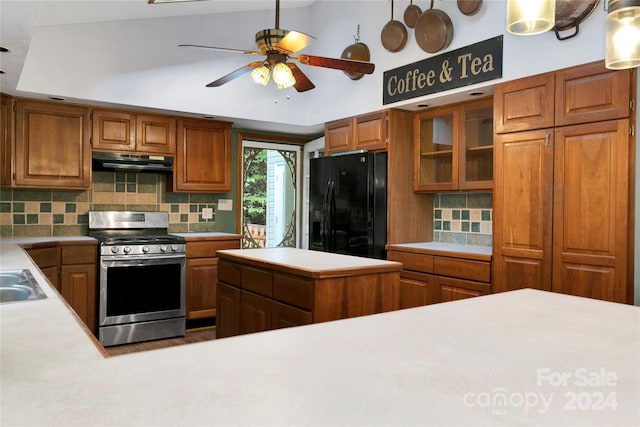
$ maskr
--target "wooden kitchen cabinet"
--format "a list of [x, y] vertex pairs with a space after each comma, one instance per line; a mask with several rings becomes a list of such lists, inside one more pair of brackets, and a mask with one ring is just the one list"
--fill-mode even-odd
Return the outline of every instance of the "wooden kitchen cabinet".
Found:
[[429, 192], [464, 190], [492, 190], [493, 156], [493, 106], [491, 98], [481, 100], [418, 112], [414, 117], [414, 190]]
[[216, 298], [218, 277], [218, 262], [217, 251], [223, 249], [235, 249], [240, 248], [240, 235], [230, 235], [226, 236], [210, 236], [186, 237], [186, 251], [187, 255], [186, 272], [186, 321], [215, 318], [217, 314], [217, 302]]
[[[218, 319], [216, 335], [221, 338], [241, 334], [328, 321], [389, 311], [398, 309], [399, 275], [399, 264], [367, 260], [364, 266], [358, 257], [351, 257], [359, 267], [347, 267], [342, 255], [331, 254], [290, 248], [271, 248], [236, 251], [224, 251], [220, 253], [218, 280]], [[324, 262], [318, 262], [322, 267], [307, 267], [309, 254], [313, 257], [325, 258], [338, 257], [343, 266], [339, 269], [326, 266]], [[301, 262], [296, 255], [304, 258]]]
[[231, 191], [231, 123], [215, 121], [188, 119], [179, 119], [178, 124], [178, 131], [176, 161], [174, 168], [173, 181], [170, 191], [181, 192], [227, 193]]
[[37, 246], [24, 248], [33, 261], [38, 267], [77, 315], [95, 335], [97, 331], [97, 242], [91, 241], [89, 242], [68, 242], [64, 244], [53, 244], [49, 246]]
[[[633, 271], [628, 260], [634, 249], [631, 234], [632, 202], [631, 190], [634, 174], [632, 132], [634, 118], [616, 118], [628, 113], [636, 88], [628, 82], [633, 72], [605, 70], [601, 62], [554, 72], [555, 102], [554, 127], [530, 131], [496, 134], [496, 145], [494, 204], [494, 291], [498, 292], [528, 287], [623, 303], [633, 303]], [[496, 103], [495, 116], [509, 116], [510, 112], [500, 111], [504, 104]], [[506, 90], [499, 84], [494, 93], [502, 97]]]
[[91, 149], [90, 145], [91, 129], [89, 109], [84, 107], [39, 101], [19, 100], [15, 104], [15, 160], [13, 186], [31, 188], [64, 189], [88, 189], [91, 185]]
[[495, 133], [506, 133], [601, 121], [629, 117], [630, 109], [629, 96], [634, 75], [632, 70], [617, 71], [605, 69], [603, 60], [565, 69], [515, 80], [497, 85], [494, 89]]
[[382, 150], [386, 149], [388, 140], [387, 119], [387, 111], [380, 111], [372, 113], [330, 122], [325, 124], [325, 152], [327, 155], [339, 152], [358, 150], [365, 150], [369, 151]]
[[34, 247], [25, 249], [27, 253], [33, 261], [38, 267], [56, 290], [60, 291], [60, 249], [56, 244], [55, 246], [45, 247]]
[[0, 180], [0, 186], [11, 186], [13, 166], [13, 107], [13, 98], [4, 94], [0, 94]]
[[400, 308], [408, 308], [489, 294], [491, 290], [491, 255], [473, 255], [462, 253], [455, 253], [424, 249], [408, 248], [402, 245], [388, 245], [387, 259], [402, 263], [400, 297]]
[[174, 154], [176, 147], [176, 121], [174, 117], [158, 115], [142, 114], [127, 111], [94, 109], [92, 113], [93, 133], [93, 149], [99, 151], [134, 152], [146, 154]]

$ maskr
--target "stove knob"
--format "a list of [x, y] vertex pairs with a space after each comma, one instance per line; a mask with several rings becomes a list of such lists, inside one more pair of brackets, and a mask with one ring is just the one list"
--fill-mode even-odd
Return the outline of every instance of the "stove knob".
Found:
[[131, 248], [129, 247], [124, 247], [123, 251], [124, 251], [125, 254], [129, 254], [131, 252]]
[[177, 245], [172, 245], [171, 248], [171, 250], [175, 252], [175, 251], [179, 250], [178, 249]]
[[148, 246], [143, 246], [142, 248], [142, 252], [144, 253], [148, 253], [150, 249]]
[[111, 247], [111, 252], [115, 254], [116, 253], [119, 251], [119, 248], [115, 246], [113, 247]]
[[168, 247], [167, 249], [167, 246], [163, 246], [165, 245], [161, 246], [160, 250], [162, 251], [160, 252], [164, 252], [163, 253], [167, 251]]

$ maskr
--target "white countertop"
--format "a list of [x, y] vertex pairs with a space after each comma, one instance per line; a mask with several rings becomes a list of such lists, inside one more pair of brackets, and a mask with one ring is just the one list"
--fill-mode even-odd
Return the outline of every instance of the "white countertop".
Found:
[[[0, 305], [0, 423], [3, 427], [18, 425], [76, 426], [209, 425], [432, 425], [436, 424], [511, 425], [640, 425], [640, 308], [532, 290], [523, 290], [435, 305], [113, 357], [105, 359], [81, 327], [80, 323], [55, 294], [45, 300]], [[572, 394], [593, 405], [600, 392], [618, 405], [612, 410], [571, 409]], [[34, 266], [18, 247], [0, 247], [0, 255], [16, 268]], [[561, 376], [567, 379], [564, 384], [548, 383]], [[593, 385], [581, 384], [589, 374]], [[509, 399], [503, 406], [498, 398], [503, 395]], [[41, 282], [44, 278], [35, 270], [34, 274]]]
[[293, 248], [281, 247], [277, 248], [251, 249], [234, 249], [217, 251], [218, 256], [230, 255], [248, 260], [266, 263], [277, 266], [286, 267], [292, 267], [298, 270], [319, 273], [326, 271], [347, 270], [374, 268], [386, 268], [399, 271], [403, 265], [396, 262], [370, 258], [361, 257], [310, 250]]
[[449, 252], [466, 254], [492, 256], [492, 246], [458, 244], [437, 242], [420, 242], [418, 243], [412, 243], [390, 244], [387, 247], [414, 249], [432, 251]]
[[169, 233], [169, 234], [187, 238], [191, 237], [194, 238], [219, 237], [237, 237], [242, 235], [233, 233], [221, 232], [187, 232], [185, 233]]
[[37, 244], [41, 244], [61, 242], [61, 243], [68, 242], [97, 242], [95, 238], [86, 236], [50, 236], [48, 237], [22, 237], [0, 238], [0, 245], [14, 245]]

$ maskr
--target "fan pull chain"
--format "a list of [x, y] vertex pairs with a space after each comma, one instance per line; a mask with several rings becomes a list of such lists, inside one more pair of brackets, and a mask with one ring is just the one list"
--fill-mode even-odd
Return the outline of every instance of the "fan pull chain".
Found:
[[357, 33], [354, 37], [353, 35], [356, 44], [359, 43], [360, 37], [360, 24], [358, 24], [357, 27]]

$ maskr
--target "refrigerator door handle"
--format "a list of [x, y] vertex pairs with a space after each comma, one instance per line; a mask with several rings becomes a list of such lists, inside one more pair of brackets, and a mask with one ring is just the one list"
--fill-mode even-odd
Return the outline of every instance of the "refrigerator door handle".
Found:
[[323, 198], [322, 209], [322, 215], [320, 225], [320, 234], [322, 247], [325, 251], [328, 249], [329, 239], [328, 229], [329, 213], [329, 200], [331, 184], [331, 181], [328, 181], [325, 190]]
[[335, 182], [331, 180], [329, 187], [329, 217], [328, 221], [329, 247], [328, 249], [331, 251], [335, 251], [336, 247], [336, 241], [335, 218], [336, 211], [335, 192]]

